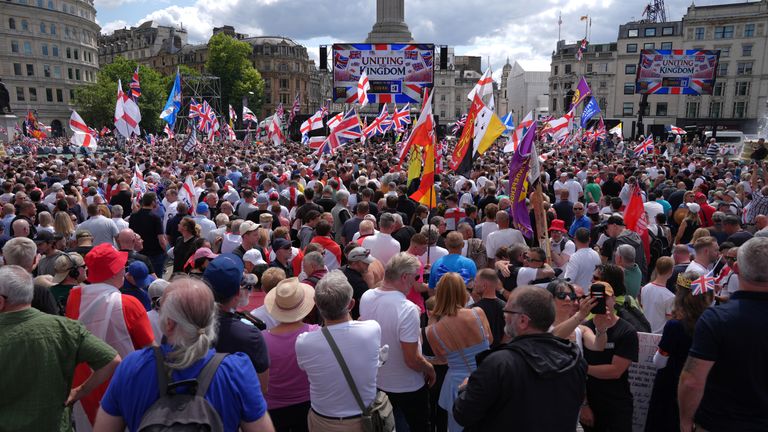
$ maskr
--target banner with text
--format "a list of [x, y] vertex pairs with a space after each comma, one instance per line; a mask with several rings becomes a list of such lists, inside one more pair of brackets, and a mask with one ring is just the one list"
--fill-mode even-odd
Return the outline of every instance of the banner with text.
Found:
[[357, 83], [362, 72], [366, 71], [370, 85], [368, 96], [369, 103], [417, 103], [421, 101], [424, 89], [433, 87], [434, 63], [434, 44], [333, 44], [333, 100], [339, 103], [354, 103], [357, 97]]
[[633, 362], [629, 369], [629, 377], [630, 387], [634, 401], [633, 426], [633, 432], [643, 432], [645, 429], [646, 418], [654, 382], [657, 370], [652, 361], [662, 335], [638, 332], [639, 346], [639, 351], [638, 362]]
[[671, 94], [708, 95], [712, 93], [717, 74], [720, 50], [642, 50], [636, 74], [636, 92], [640, 94]]

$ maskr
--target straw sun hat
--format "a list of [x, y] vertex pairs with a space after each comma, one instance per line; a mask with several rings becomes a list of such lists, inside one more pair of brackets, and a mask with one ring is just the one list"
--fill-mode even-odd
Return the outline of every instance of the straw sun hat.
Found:
[[290, 323], [300, 321], [310, 313], [315, 304], [314, 299], [314, 289], [309, 285], [299, 282], [298, 278], [292, 277], [282, 281], [265, 296], [264, 303], [267, 311], [276, 321], [284, 323]]

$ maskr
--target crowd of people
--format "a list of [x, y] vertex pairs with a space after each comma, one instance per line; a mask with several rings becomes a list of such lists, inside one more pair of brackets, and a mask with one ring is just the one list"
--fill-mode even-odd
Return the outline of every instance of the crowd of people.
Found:
[[[657, 369], [644, 430], [649, 431], [768, 431], [768, 336], [760, 330], [768, 325], [768, 171], [761, 158], [745, 161], [710, 151], [717, 141], [702, 146], [657, 142], [656, 151], [636, 157], [630, 151], [638, 142], [614, 137], [596, 147], [539, 143], [544, 210], [529, 208], [534, 232], [540, 215], [548, 232], [525, 237], [512, 216], [507, 155], [493, 148], [476, 161], [467, 177], [438, 168], [434, 209], [410, 199], [421, 179], [409, 181], [395, 142], [349, 143], [321, 161], [308, 147], [291, 141], [280, 147], [226, 141], [185, 152], [182, 140], [132, 141], [121, 152], [105, 137], [96, 153], [67, 155], [28, 152], [19, 143], [3, 158], [0, 188], [0, 336], [0, 431], [131, 431], [183, 422], [212, 424], [225, 431], [367, 431], [371, 404], [391, 404], [396, 431], [631, 431], [635, 406], [629, 379], [629, 365], [639, 360], [639, 332], [662, 335], [653, 362]], [[644, 229], [628, 229], [627, 207], [639, 193], [647, 222]]]

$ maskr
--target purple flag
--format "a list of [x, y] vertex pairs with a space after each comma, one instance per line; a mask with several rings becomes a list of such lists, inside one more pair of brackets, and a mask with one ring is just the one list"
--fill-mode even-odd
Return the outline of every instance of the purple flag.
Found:
[[509, 175], [512, 227], [519, 230], [526, 238], [531, 238], [533, 234], [528, 210], [526, 202], [529, 180], [528, 180], [531, 163], [531, 154], [533, 149], [536, 132], [536, 127], [530, 127], [526, 132], [522, 141], [518, 149], [513, 155], [509, 164]]
[[584, 100], [591, 95], [591, 90], [587, 82], [584, 77], [581, 77], [572, 98], [570, 110], [574, 109], [577, 106]]

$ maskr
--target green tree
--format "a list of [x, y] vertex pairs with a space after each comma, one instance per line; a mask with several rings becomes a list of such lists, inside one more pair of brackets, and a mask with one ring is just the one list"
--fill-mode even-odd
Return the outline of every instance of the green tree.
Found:
[[[79, 113], [90, 127], [98, 129], [105, 125], [111, 128], [114, 123], [114, 112], [116, 99], [118, 79], [122, 81], [123, 91], [127, 92], [137, 63], [119, 56], [113, 63], [103, 66], [98, 74], [96, 83], [81, 87], [75, 91], [75, 104]], [[161, 132], [165, 123], [158, 117], [165, 104], [174, 76], [164, 76], [153, 69], [142, 65], [139, 69], [139, 79], [142, 93], [138, 100], [138, 104], [142, 115], [140, 127], [152, 133]]]
[[[206, 71], [211, 74], [220, 78], [222, 105], [222, 111], [226, 110], [227, 105], [240, 106], [243, 96], [249, 96], [252, 110], [256, 111], [261, 104], [264, 88], [264, 82], [260, 74], [252, 65], [250, 59], [253, 48], [249, 43], [237, 40], [223, 33], [219, 33], [213, 36], [208, 43], [208, 57], [206, 65]], [[250, 92], [254, 93], [251, 97]]]

